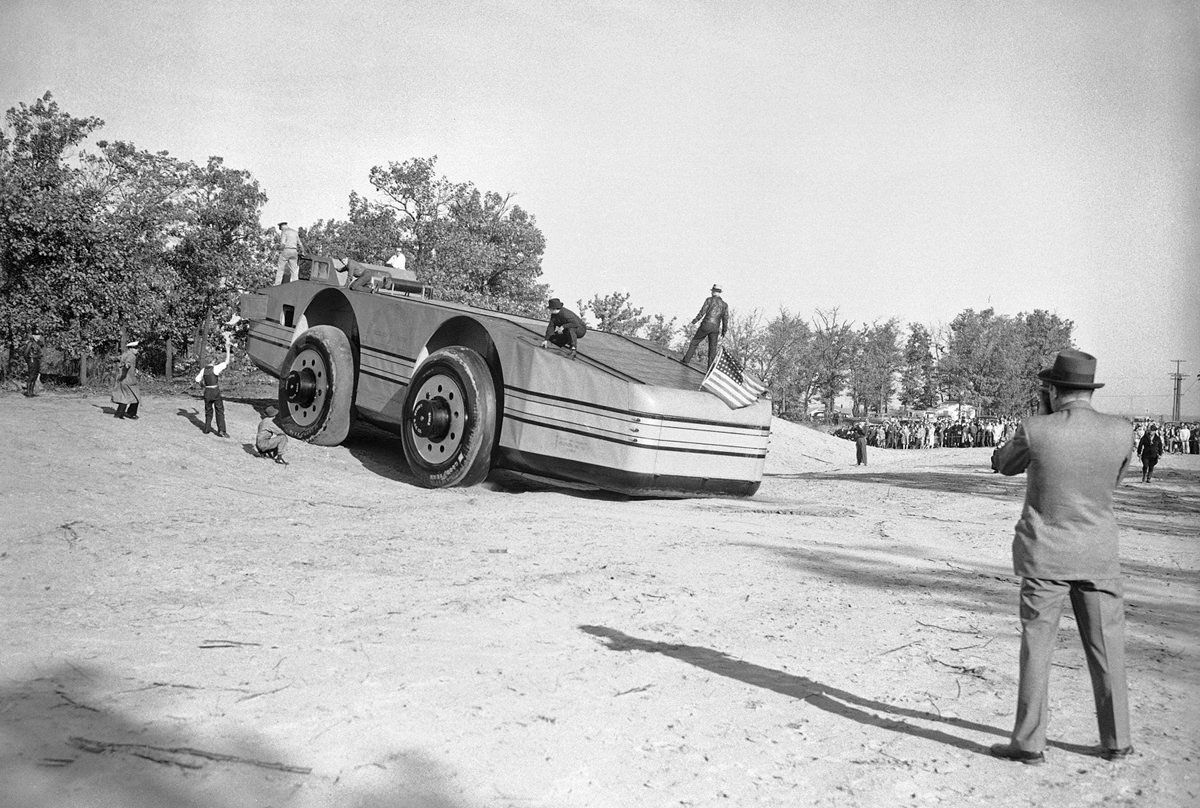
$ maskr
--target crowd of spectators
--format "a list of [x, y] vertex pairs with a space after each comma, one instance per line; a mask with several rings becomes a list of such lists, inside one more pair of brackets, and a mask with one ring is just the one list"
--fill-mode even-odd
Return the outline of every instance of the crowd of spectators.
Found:
[[987, 418], [959, 419], [940, 418], [912, 419], [886, 418], [880, 421], [864, 421], [842, 425], [832, 434], [853, 441], [860, 431], [864, 433], [869, 446], [884, 448], [909, 449], [995, 447], [1010, 439], [1019, 423], [1018, 419]]
[[1192, 422], [1160, 422], [1148, 419], [1136, 419], [1134, 423], [1134, 439], [1135, 445], [1149, 428], [1151, 424], [1156, 424], [1163, 443], [1163, 453], [1200, 454], [1200, 423]]
[[[881, 420], [845, 422], [833, 432], [834, 436], [854, 441], [860, 431], [865, 435], [869, 446], [882, 448], [907, 449], [992, 447], [1001, 446], [1011, 438], [1021, 419], [991, 418], [960, 419], [938, 418], [915, 419], [885, 418]], [[1139, 419], [1134, 421], [1133, 440], [1135, 446], [1152, 422], [1157, 424], [1163, 443], [1165, 453], [1200, 454], [1200, 423], [1187, 422], [1173, 423]]]

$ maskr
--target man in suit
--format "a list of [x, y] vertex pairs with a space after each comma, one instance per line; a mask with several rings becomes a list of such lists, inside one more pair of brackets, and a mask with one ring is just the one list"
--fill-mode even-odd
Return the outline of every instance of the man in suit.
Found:
[[586, 334], [586, 326], [580, 318], [572, 311], [564, 308], [560, 299], [552, 298], [547, 302], [550, 315], [542, 346], [544, 349], [550, 344], [567, 349], [573, 356], [576, 351], [577, 341]]
[[42, 338], [39, 330], [34, 330], [30, 337], [26, 346], [27, 371], [26, 386], [24, 394], [27, 398], [37, 396], [36, 387], [40, 373], [41, 364], [43, 355]]
[[1150, 483], [1153, 471], [1160, 457], [1164, 451], [1163, 443], [1156, 424], [1151, 424], [1148, 429], [1137, 443], [1137, 454], [1142, 463], [1142, 482]]
[[1094, 390], [1104, 386], [1094, 382], [1096, 358], [1080, 351], [1066, 349], [1058, 354], [1052, 367], [1037, 374], [1044, 384], [1039, 412], [1023, 421], [1011, 441], [995, 451], [994, 468], [1008, 476], [1027, 471], [1027, 489], [1022, 514], [1016, 525], [1012, 550], [1014, 573], [1021, 577], [1020, 612], [1022, 631], [1017, 712], [1010, 743], [991, 746], [994, 756], [1029, 764], [1043, 763], [1048, 715], [1048, 683], [1058, 624], [1068, 598], [1076, 617], [1091, 678], [1101, 741], [1099, 756], [1111, 761], [1132, 754], [1124, 662], [1124, 610], [1113, 493], [1129, 462], [1132, 447], [1131, 426], [1125, 419], [1096, 412], [1090, 402]]
[[708, 355], [708, 366], [711, 367], [716, 357], [719, 339], [726, 335], [728, 323], [728, 305], [721, 297], [722, 289], [715, 284], [711, 289], [711, 294], [691, 323], [700, 325], [693, 336], [682, 360], [683, 364], [688, 364], [701, 342], [707, 339]]

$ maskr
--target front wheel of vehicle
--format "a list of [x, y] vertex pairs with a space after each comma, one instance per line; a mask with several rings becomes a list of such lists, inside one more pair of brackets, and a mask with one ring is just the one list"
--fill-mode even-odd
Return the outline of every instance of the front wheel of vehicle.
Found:
[[352, 349], [344, 332], [332, 326], [323, 325], [311, 328], [300, 335], [287, 354], [280, 374], [278, 395], [281, 426], [288, 435], [319, 445], [332, 446], [340, 444], [347, 437], [351, 425], [355, 372]]
[[403, 410], [401, 435], [406, 458], [420, 485], [432, 488], [474, 485], [485, 480], [490, 468], [491, 454], [496, 432], [497, 410], [496, 395], [490, 371], [485, 361], [473, 350], [457, 346], [435, 351], [417, 370], [410, 383]]

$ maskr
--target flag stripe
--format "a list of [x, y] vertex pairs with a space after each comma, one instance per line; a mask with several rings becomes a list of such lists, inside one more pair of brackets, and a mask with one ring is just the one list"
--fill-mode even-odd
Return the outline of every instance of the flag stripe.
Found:
[[728, 406], [735, 409], [751, 405], [768, 389], [757, 380], [743, 373], [737, 362], [722, 347], [718, 352], [716, 360], [712, 365], [701, 384], [701, 388], [718, 396]]

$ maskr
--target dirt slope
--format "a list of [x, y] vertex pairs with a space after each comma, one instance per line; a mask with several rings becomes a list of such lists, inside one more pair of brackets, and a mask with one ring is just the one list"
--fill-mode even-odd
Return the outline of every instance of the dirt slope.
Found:
[[1137, 756], [1113, 765], [1088, 754], [1097, 739], [1089, 685], [1073, 623], [1064, 620], [1052, 686], [1052, 746], [1041, 768], [1004, 763], [985, 754], [1011, 727], [1018, 642], [1009, 542], [1024, 483], [988, 473], [986, 450], [872, 451], [870, 467], [854, 467], [852, 445], [787, 423], [775, 427], [761, 493], [749, 500], [635, 500], [554, 489], [502, 474], [475, 489], [428, 491], [413, 486], [395, 439], [365, 429], [340, 448], [296, 446], [287, 468], [254, 458], [248, 451], [257, 417], [250, 401], [229, 403], [230, 441], [199, 434], [200, 401], [180, 395], [150, 399], [139, 422], [115, 421], [101, 396], [1, 394], [0, 582], [6, 640], [0, 674], [0, 803], [17, 808], [88, 806], [717, 806], [1192, 806], [1200, 800], [1200, 595], [1197, 591], [1200, 457], [1167, 456], [1156, 484], [1127, 483], [1119, 493], [1129, 600], [1129, 664]]

